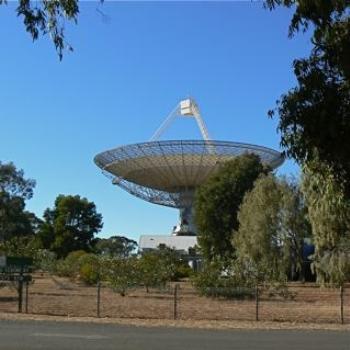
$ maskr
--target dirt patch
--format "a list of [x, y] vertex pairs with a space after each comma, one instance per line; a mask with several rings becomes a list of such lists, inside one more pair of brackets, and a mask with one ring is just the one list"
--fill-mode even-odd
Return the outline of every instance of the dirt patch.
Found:
[[[199, 295], [188, 282], [182, 282], [177, 294], [176, 307], [176, 314], [177, 320], [173, 322], [174, 314], [174, 290], [172, 285], [162, 290], [151, 289], [148, 294], [144, 288], [131, 289], [124, 298], [106, 286], [101, 287], [100, 312], [101, 317], [98, 322], [106, 321], [133, 323], [144, 325], [151, 323], [157, 325], [179, 325], [184, 326], [197, 324], [201, 327], [211, 327], [217, 325], [234, 328], [259, 327], [271, 323], [273, 328], [288, 327], [314, 327], [315, 323], [321, 327], [345, 327], [340, 325], [340, 294], [339, 289], [323, 289], [313, 284], [305, 284], [291, 283], [288, 288], [288, 297], [269, 293], [265, 291], [260, 295], [258, 315], [260, 322], [256, 323], [256, 302], [254, 298], [238, 299], [210, 298]], [[67, 318], [94, 320], [97, 315], [97, 288], [73, 282], [65, 278], [53, 277], [46, 274], [34, 274], [34, 283], [29, 285], [28, 294], [28, 313], [40, 317], [40, 315], [63, 316]], [[15, 284], [8, 284], [0, 288], [0, 313], [13, 314], [17, 312], [17, 292]], [[343, 315], [345, 324], [350, 324], [350, 286], [346, 286], [344, 294]], [[27, 310], [24, 302], [23, 311]]]

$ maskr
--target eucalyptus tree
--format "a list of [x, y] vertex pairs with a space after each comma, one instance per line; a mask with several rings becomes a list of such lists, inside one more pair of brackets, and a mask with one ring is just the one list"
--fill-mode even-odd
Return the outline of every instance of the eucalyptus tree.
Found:
[[23, 170], [18, 170], [13, 163], [0, 163], [0, 240], [9, 240], [16, 237], [32, 235], [37, 231], [40, 220], [32, 213], [25, 210], [26, 201], [32, 198], [35, 185], [35, 181], [31, 179], [25, 179]]
[[331, 168], [327, 165], [323, 165], [322, 173], [319, 170], [320, 163], [316, 163], [316, 172], [311, 163], [304, 169], [303, 190], [307, 198], [308, 212], [312, 228], [313, 239], [315, 246], [314, 266], [317, 274], [317, 279], [321, 284], [333, 283], [340, 285], [347, 281], [350, 281], [350, 200], [345, 194], [345, 186], [336, 179]]
[[268, 171], [263, 165], [257, 155], [251, 154], [244, 154], [222, 165], [222, 167], [202, 185], [197, 189], [195, 197], [195, 218], [198, 229], [198, 241], [199, 247], [203, 256], [206, 260], [229, 260], [234, 255], [234, 249], [231, 242], [232, 231], [238, 229], [239, 223], [237, 216], [240, 205], [246, 192], [252, 189], [255, 181], [259, 175]]
[[256, 181], [253, 189], [246, 194], [238, 214], [239, 228], [233, 235], [233, 246], [235, 247], [237, 263], [244, 279], [259, 282], [279, 282], [286, 281], [291, 268], [296, 269], [303, 279], [303, 248], [305, 238], [310, 236], [310, 230], [303, 197], [296, 183], [285, 179], [279, 179], [272, 175], [262, 176]]

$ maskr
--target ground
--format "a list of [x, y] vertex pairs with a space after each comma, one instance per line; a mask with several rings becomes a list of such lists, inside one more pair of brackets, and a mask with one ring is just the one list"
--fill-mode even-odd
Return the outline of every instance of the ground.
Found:
[[[306, 325], [337, 326], [340, 322], [340, 294], [339, 289], [323, 289], [311, 284], [300, 284], [296, 283], [289, 286], [286, 299], [280, 295], [272, 295], [265, 291], [260, 297], [258, 315], [260, 323], [265, 322], [278, 325], [281, 321], [287, 324], [293, 324], [297, 327]], [[48, 315], [65, 316], [79, 318], [93, 318], [97, 316], [97, 290], [95, 286], [90, 287], [66, 279], [44, 274], [34, 274], [34, 283], [29, 286], [28, 301], [28, 313], [34, 315]], [[177, 322], [183, 322], [183, 326], [197, 324], [204, 328], [206, 324], [221, 324], [238, 322], [238, 324], [248, 323], [252, 325], [256, 318], [256, 299], [217, 299], [200, 296], [192, 287], [189, 282], [181, 282], [179, 288], [176, 309]], [[130, 290], [124, 298], [107, 287], [101, 289], [100, 318], [108, 320], [117, 319], [134, 320], [142, 324], [142, 320], [152, 320], [156, 325], [173, 322], [174, 316], [174, 291], [173, 285], [163, 290], [151, 290], [149, 294], [142, 288]], [[0, 313], [13, 314], [17, 312], [17, 293], [14, 285], [7, 285], [0, 289]], [[350, 327], [350, 286], [346, 286], [344, 294], [344, 305], [343, 312], [345, 325], [339, 327]], [[23, 311], [27, 309], [24, 302]]]

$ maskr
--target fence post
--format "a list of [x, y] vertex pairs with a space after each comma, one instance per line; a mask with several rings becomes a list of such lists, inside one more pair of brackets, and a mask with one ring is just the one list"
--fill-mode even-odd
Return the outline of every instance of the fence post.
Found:
[[344, 324], [344, 289], [342, 284], [340, 287], [340, 318], [341, 324]]
[[179, 285], [177, 284], [175, 284], [174, 291], [174, 299], [173, 316], [174, 320], [178, 319], [177, 318], [177, 309], [178, 293], [178, 289]]
[[30, 282], [26, 281], [25, 297], [25, 312], [27, 315], [28, 311], [28, 307], [29, 291], [29, 283]]
[[101, 289], [101, 285], [100, 281], [98, 281], [97, 286], [97, 317], [100, 318], [100, 297]]
[[259, 321], [259, 287], [257, 283], [255, 293], [256, 308], [255, 313], [255, 317], [256, 321]]
[[23, 293], [23, 277], [22, 273], [19, 277], [18, 282], [18, 313], [22, 313], [22, 309]]

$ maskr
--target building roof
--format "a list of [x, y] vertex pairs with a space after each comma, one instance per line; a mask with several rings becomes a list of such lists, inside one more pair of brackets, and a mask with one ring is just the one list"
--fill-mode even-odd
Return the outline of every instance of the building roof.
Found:
[[180, 251], [188, 251], [188, 249], [197, 245], [197, 236], [180, 236], [158, 235], [141, 235], [139, 242], [139, 250], [157, 249], [161, 243], [169, 247]]

